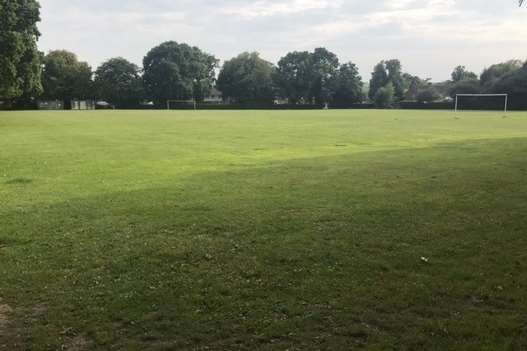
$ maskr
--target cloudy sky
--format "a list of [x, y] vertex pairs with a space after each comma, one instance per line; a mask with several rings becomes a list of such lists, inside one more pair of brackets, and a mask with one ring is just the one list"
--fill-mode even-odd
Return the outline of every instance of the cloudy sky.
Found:
[[123, 56], [138, 64], [149, 49], [164, 41], [173, 40], [197, 46], [223, 60], [228, 59], [244, 51], [258, 51], [267, 60], [275, 62], [288, 51], [307, 50], [323, 46], [338, 54], [342, 61], [353, 61], [358, 65], [364, 78], [369, 79], [373, 65], [382, 59], [398, 58], [402, 61], [405, 71], [438, 81], [447, 79], [454, 66], [462, 64], [477, 72], [490, 64], [514, 58], [527, 59], [527, 7], [519, 9], [517, 0], [238, 0], [41, 0], [42, 15], [40, 47], [44, 52], [53, 49], [66, 49], [74, 52], [94, 67], [110, 57]]

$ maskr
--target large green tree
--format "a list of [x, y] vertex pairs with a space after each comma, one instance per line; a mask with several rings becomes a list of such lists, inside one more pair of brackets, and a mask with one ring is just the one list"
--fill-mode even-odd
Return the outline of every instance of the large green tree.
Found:
[[311, 85], [313, 80], [312, 59], [312, 55], [306, 51], [301, 52], [292, 52], [280, 59], [274, 79], [275, 83], [279, 90], [281, 96], [288, 99], [292, 104], [301, 103], [306, 103], [310, 102], [310, 97]]
[[142, 78], [140, 74], [140, 70], [138, 66], [121, 57], [110, 59], [99, 66], [95, 73], [95, 77], [94, 82], [98, 97], [113, 104], [119, 108], [128, 108], [137, 106], [143, 98], [143, 93]]
[[146, 92], [153, 100], [157, 106], [164, 106], [167, 100], [173, 99], [178, 100], [185, 100], [193, 98], [200, 102], [203, 99], [214, 83], [215, 73], [215, 69], [218, 65], [218, 61], [215, 57], [204, 52], [196, 47], [192, 47], [186, 44], [180, 44], [173, 41], [168, 41], [152, 49], [145, 57], [143, 61], [144, 69], [144, 81]]
[[429, 79], [423, 79], [418, 76], [413, 76], [407, 73], [403, 74], [404, 81], [407, 86], [405, 95], [405, 99], [412, 101], [419, 100], [418, 97], [422, 92], [429, 89], [431, 84]]
[[312, 74], [313, 78], [310, 89], [310, 98], [318, 104], [322, 104], [330, 102], [334, 93], [334, 86], [340, 64], [337, 55], [324, 48], [316, 48], [312, 54]]
[[41, 74], [40, 55], [37, 49], [37, 41], [40, 35], [36, 24], [40, 21], [40, 7], [38, 1], [32, 0], [0, 0], [0, 99], [10, 99], [22, 96], [38, 95], [42, 91], [41, 80]]
[[78, 99], [93, 98], [95, 94], [93, 90], [92, 71], [90, 66], [85, 62], [79, 61], [75, 53], [64, 50], [55, 50], [48, 53], [44, 58], [43, 80], [44, 92], [44, 97], [51, 99], [56, 99], [65, 101], [66, 108], [73, 99]]
[[477, 74], [473, 72], [467, 70], [465, 66], [460, 65], [455, 68], [451, 75], [452, 81], [452, 82], [456, 83], [467, 80], [477, 80], [478, 78]]
[[484, 70], [480, 76], [480, 80], [482, 85], [488, 88], [502, 77], [511, 72], [521, 69], [523, 65], [523, 62], [519, 60], [509, 60], [509, 61], [492, 65]]
[[492, 85], [489, 90], [490, 93], [506, 93], [510, 95], [512, 100], [516, 100], [527, 101], [527, 62], [522, 68], [508, 72], [495, 81]]
[[357, 67], [354, 63], [349, 62], [341, 65], [336, 74], [335, 82], [333, 88], [333, 95], [332, 99], [335, 105], [340, 106], [346, 106], [355, 103], [360, 103], [363, 99], [363, 83]]
[[334, 94], [333, 88], [339, 67], [339, 61], [337, 56], [333, 53], [324, 48], [318, 48], [311, 52], [295, 52], [289, 53], [279, 61], [275, 79], [276, 84], [282, 96], [286, 98], [292, 103], [314, 103], [321, 104], [329, 102]]
[[[519, 109], [527, 109], [527, 64], [513, 60], [491, 66], [483, 72], [481, 81], [472, 79], [461, 81], [454, 85], [450, 95], [454, 96], [460, 93], [479, 93], [508, 94], [509, 107]], [[485, 106], [489, 108], [501, 108], [503, 103], [502, 97], [493, 99], [478, 100], [478, 107]]]
[[451, 75], [451, 80], [449, 83], [449, 95], [453, 98], [458, 94], [477, 94], [483, 91], [478, 75], [475, 73], [467, 70], [465, 66], [459, 65], [453, 71]]
[[374, 70], [373, 70], [369, 85], [369, 92], [368, 94], [370, 99], [373, 100], [378, 90], [388, 84], [388, 74], [386, 70], [384, 61], [381, 62], [374, 66]]
[[[399, 60], [394, 59], [382, 61], [375, 66], [370, 82], [369, 96], [373, 101], [378, 91], [378, 90], [391, 83], [391, 89], [386, 89], [389, 90], [393, 89], [393, 95], [394, 99], [401, 100], [403, 99], [405, 94], [405, 81], [402, 72], [402, 66]], [[410, 85], [407, 82], [406, 85]]]
[[400, 61], [396, 59], [386, 60], [385, 63], [386, 69], [388, 73], [388, 81], [393, 84], [394, 92], [394, 96], [401, 101], [404, 97], [405, 90], [403, 77], [402, 74], [402, 66]]
[[224, 98], [228, 99], [241, 103], [272, 103], [275, 97], [272, 76], [275, 68], [271, 63], [260, 58], [258, 53], [246, 53], [241, 54], [234, 58], [225, 62], [219, 74], [217, 82], [217, 87], [222, 93]]

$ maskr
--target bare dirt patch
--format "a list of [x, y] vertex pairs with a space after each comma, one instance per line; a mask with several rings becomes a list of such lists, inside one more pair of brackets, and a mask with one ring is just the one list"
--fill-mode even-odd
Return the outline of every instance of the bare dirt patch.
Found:
[[84, 351], [89, 349], [90, 344], [88, 340], [81, 335], [79, 335], [70, 339], [62, 346], [62, 350], [69, 351]]
[[9, 305], [5, 304], [1, 304], [2, 300], [0, 298], [0, 331], [6, 326], [9, 321], [9, 314], [13, 312], [12, 308]]

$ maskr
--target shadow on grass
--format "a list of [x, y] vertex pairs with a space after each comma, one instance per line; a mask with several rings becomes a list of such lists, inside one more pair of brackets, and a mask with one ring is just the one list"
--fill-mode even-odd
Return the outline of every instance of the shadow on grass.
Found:
[[508, 139], [443, 145], [426, 149], [368, 153], [271, 163], [267, 167], [201, 174], [160, 188], [107, 194], [1, 214], [4, 224], [0, 238], [0, 294], [14, 306], [46, 305], [46, 312], [36, 318], [36, 323], [27, 324], [27, 309], [19, 309], [7, 340], [0, 343], [58, 345], [65, 340], [64, 330], [83, 335], [97, 348], [193, 348], [206, 345], [213, 349], [282, 349], [294, 346], [303, 349], [341, 349], [347, 347], [404, 347], [410, 349], [446, 349], [461, 345], [498, 347], [527, 345], [525, 330], [527, 270], [525, 266], [527, 191], [525, 187], [527, 139]]
[[11, 179], [5, 182], [5, 184], [10, 185], [23, 184], [21, 185], [28, 184], [29, 184], [33, 182], [33, 180], [32, 179], [24, 178], [13, 178], [15, 179]]

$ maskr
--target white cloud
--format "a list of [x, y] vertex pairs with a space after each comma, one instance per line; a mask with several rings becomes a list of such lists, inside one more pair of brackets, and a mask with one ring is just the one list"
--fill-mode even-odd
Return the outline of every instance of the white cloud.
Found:
[[268, 17], [280, 15], [288, 15], [317, 10], [322, 10], [330, 8], [335, 8], [340, 6], [342, 2], [334, 0], [333, 1], [325, 0], [300, 0], [278, 1], [262, 0], [240, 6], [233, 6], [225, 8], [220, 12], [226, 15], [232, 15], [240, 17], [244, 19], [253, 19], [259, 17]]
[[375, 63], [384, 58], [400, 58], [407, 71], [436, 79], [446, 79], [455, 65], [463, 64], [476, 71], [493, 63], [512, 58], [527, 58], [527, 48], [524, 44], [527, 33], [527, 8], [518, 9], [516, 0], [380, 0], [375, 2], [363, 0], [182, 0], [95, 0], [41, 0], [42, 15], [40, 48], [44, 51], [61, 48], [72, 50], [95, 66], [112, 56], [124, 56], [139, 64], [149, 49], [165, 40], [174, 40], [198, 46], [222, 59], [228, 59], [243, 51], [259, 50], [264, 58], [275, 61], [289, 51], [311, 49], [318, 46], [325, 46], [339, 55], [343, 61], [351, 60], [358, 63], [365, 79]]

